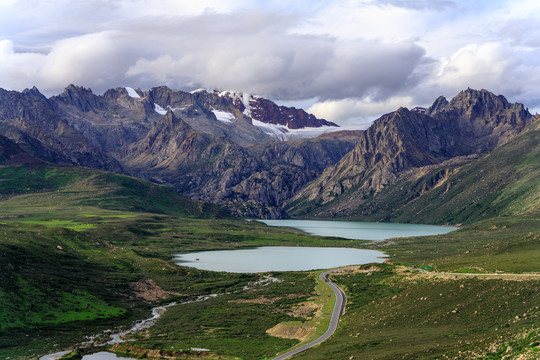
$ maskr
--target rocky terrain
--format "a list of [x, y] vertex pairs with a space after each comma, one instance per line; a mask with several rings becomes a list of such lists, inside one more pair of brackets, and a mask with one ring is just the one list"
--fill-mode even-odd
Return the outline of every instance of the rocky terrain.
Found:
[[[20, 92], [0, 90], [0, 135], [10, 139], [27, 153], [42, 161], [95, 168], [134, 176], [171, 186], [188, 197], [225, 206], [236, 215], [269, 218], [298, 216], [371, 218], [375, 220], [391, 220], [397, 213], [381, 203], [403, 207], [434, 188], [441, 187], [450, 190], [448, 179], [467, 164], [477, 161], [525, 131], [535, 119], [522, 104], [511, 104], [504, 97], [485, 90], [466, 89], [449, 101], [441, 96], [428, 108], [400, 109], [379, 118], [365, 131], [340, 131], [336, 124], [320, 119], [300, 109], [284, 107], [264, 98], [232, 91], [176, 91], [163, 86], [144, 91], [130, 88], [115, 88], [97, 96], [89, 89], [71, 85], [60, 94], [47, 99], [35, 88]], [[398, 183], [400, 188], [421, 189], [403, 194], [393, 188]], [[400, 201], [388, 201], [389, 194]]]
[[[144, 92], [139, 89], [125, 88], [110, 89], [102, 95], [96, 95], [90, 90], [70, 84], [62, 93], [48, 99], [35, 88], [20, 92], [0, 90], [0, 134], [12, 140], [35, 157], [51, 163], [83, 166], [136, 176], [156, 182], [170, 185], [180, 192], [194, 198], [227, 206], [240, 215], [267, 217], [287, 216], [281, 209], [281, 205], [326, 168], [340, 160], [355, 144], [361, 132], [340, 132], [318, 139], [313, 139], [314, 135], [339, 129], [336, 124], [317, 118], [303, 110], [281, 106], [261, 97], [229, 91], [178, 91], [162, 86]], [[237, 206], [248, 201], [249, 206]]]
[[[344, 217], [358, 215], [358, 209], [362, 209], [361, 215], [369, 216], [380, 208], [371, 211], [363, 206], [379, 196], [391, 185], [401, 181], [413, 180], [417, 181], [429, 172], [441, 170], [436, 181], [430, 187], [442, 186], [450, 171], [457, 171], [457, 166], [469, 163], [487, 154], [524, 131], [533, 121], [534, 117], [528, 112], [522, 104], [511, 104], [502, 96], [497, 96], [485, 90], [480, 91], [469, 89], [461, 92], [449, 102], [441, 97], [423, 114], [419, 112], [401, 108], [376, 120], [361, 136], [354, 149], [350, 152], [337, 164], [326, 169], [323, 174], [297, 194], [289, 204], [288, 211], [294, 215], [305, 215], [327, 217]], [[414, 201], [419, 194], [409, 194], [403, 203]], [[424, 188], [424, 192], [430, 189]]]

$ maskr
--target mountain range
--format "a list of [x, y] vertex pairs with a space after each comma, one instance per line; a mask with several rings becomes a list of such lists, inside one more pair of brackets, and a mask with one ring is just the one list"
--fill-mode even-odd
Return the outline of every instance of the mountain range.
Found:
[[428, 204], [445, 204], [455, 200], [457, 189], [470, 178], [482, 178], [478, 173], [489, 172], [491, 178], [512, 179], [500, 173], [514, 174], [516, 164], [507, 161], [506, 166], [486, 169], [492, 158], [507, 158], [513, 144], [528, 154], [535, 153], [537, 146], [538, 119], [521, 104], [508, 102], [504, 97], [485, 90], [466, 89], [449, 101], [441, 96], [428, 108], [400, 109], [380, 117], [366, 131], [340, 131], [337, 125], [297, 109], [278, 105], [268, 99], [232, 91], [199, 91], [187, 92], [158, 87], [146, 91], [130, 88], [115, 88], [97, 96], [89, 89], [70, 85], [60, 95], [47, 98], [34, 88], [20, 92], [0, 90], [0, 135], [11, 141], [0, 156], [15, 151], [20, 159], [87, 167], [134, 176], [172, 187], [187, 197], [221, 205], [236, 215], [269, 218], [287, 217], [356, 218], [391, 221], [450, 223], [469, 222], [488, 213], [496, 200], [513, 183], [500, 181], [481, 194], [489, 194], [491, 202], [482, 198], [474, 217], [461, 212], [459, 207], [438, 214]]

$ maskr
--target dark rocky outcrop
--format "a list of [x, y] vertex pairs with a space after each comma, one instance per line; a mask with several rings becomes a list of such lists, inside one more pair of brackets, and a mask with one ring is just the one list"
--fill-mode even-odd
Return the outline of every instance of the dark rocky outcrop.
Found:
[[85, 112], [103, 110], [106, 106], [105, 102], [101, 100], [101, 97], [94, 95], [91, 89], [88, 89], [71, 84], [59, 95], [55, 97], [55, 100], [75, 107], [80, 111]]
[[0, 135], [0, 165], [6, 166], [9, 165], [38, 165], [45, 164], [44, 162], [30, 155], [24, 151], [21, 147], [11, 140], [5, 137]]

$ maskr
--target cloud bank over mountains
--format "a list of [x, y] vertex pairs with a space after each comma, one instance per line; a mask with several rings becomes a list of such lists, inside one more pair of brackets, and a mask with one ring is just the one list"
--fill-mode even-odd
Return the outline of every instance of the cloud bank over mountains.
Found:
[[365, 0], [332, 2], [318, 1], [296, 1], [293, 5], [283, 0], [257, 1], [222, 0], [187, 1], [159, 0], [90, 0], [83, 2], [60, 0], [41, 1], [9, 0], [0, 4], [0, 88], [19, 90], [36, 85], [46, 95], [58, 94], [69, 82], [91, 88], [98, 93], [112, 87], [127, 85], [144, 89], [160, 85], [186, 90], [199, 88], [240, 90], [289, 103], [309, 103], [316, 115], [346, 126], [365, 127], [376, 116], [402, 106], [427, 105], [440, 95], [451, 97], [464, 88], [485, 88], [525, 104], [533, 109], [540, 106], [538, 83], [540, 79], [540, 31], [537, 25], [540, 19], [540, 5], [533, 1], [476, 1], [454, 0], [429, 1]]

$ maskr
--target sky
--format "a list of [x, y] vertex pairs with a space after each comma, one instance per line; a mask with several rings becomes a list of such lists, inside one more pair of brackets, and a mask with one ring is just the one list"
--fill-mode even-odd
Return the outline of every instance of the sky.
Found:
[[84, 0], [0, 0], [0, 88], [19, 91], [35, 86], [47, 96], [59, 94], [69, 83], [86, 87], [99, 94], [110, 88], [128, 86], [144, 90], [163, 85], [176, 89], [190, 91], [198, 88], [239, 91], [266, 97], [282, 104], [304, 108], [318, 116], [347, 127], [364, 128], [377, 117], [401, 107], [428, 106], [441, 95], [450, 99], [466, 88], [485, 89], [503, 95], [513, 102], [521, 102], [534, 113], [540, 108], [540, 2], [533, 0], [309, 0]]

